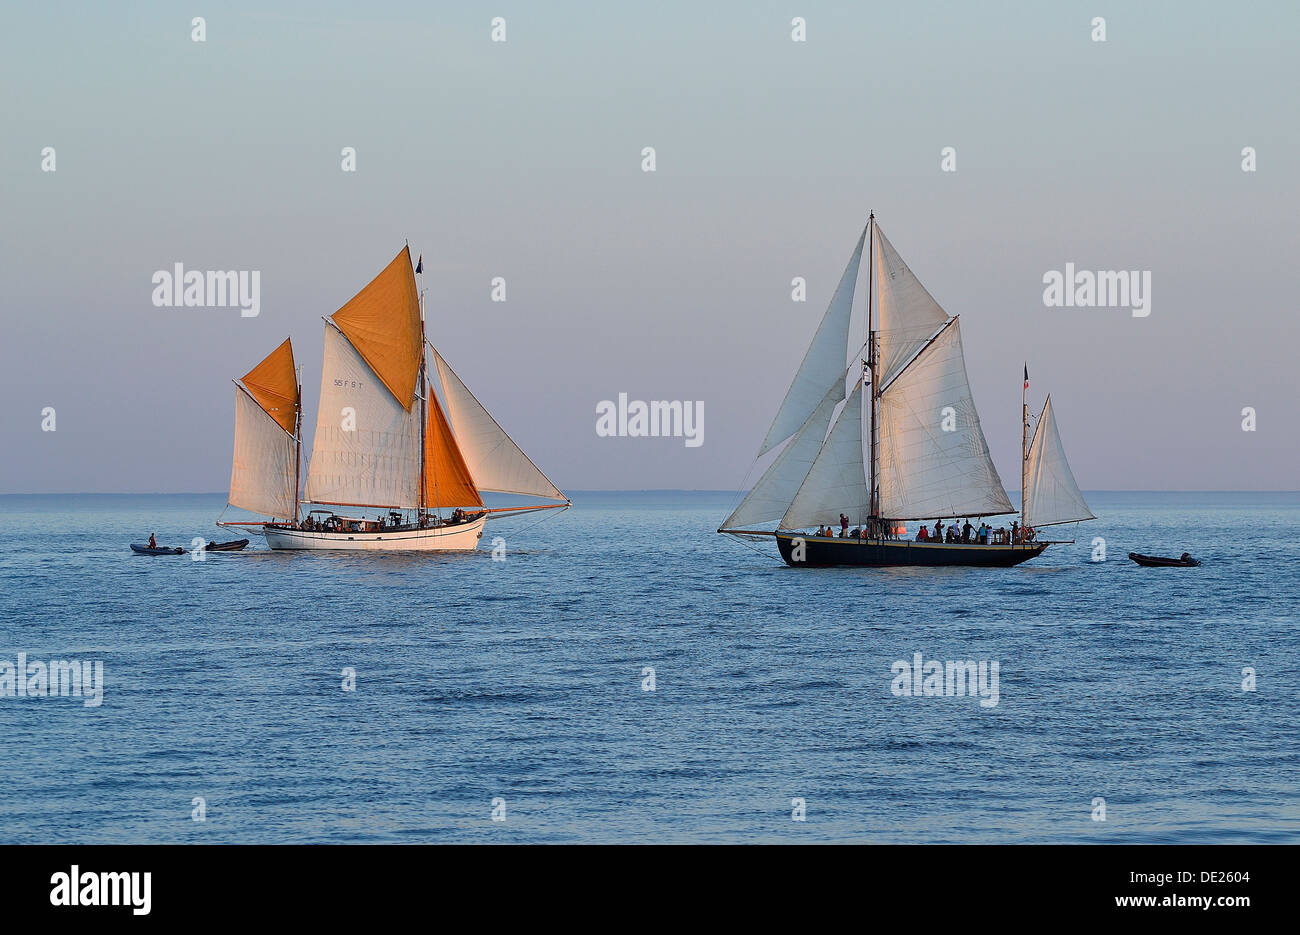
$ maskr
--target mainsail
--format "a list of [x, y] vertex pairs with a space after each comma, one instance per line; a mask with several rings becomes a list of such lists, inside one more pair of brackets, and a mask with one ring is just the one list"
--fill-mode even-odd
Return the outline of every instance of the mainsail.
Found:
[[449, 414], [464, 461], [480, 489], [560, 500], [567, 499], [500, 426], [450, 367], [442, 356], [434, 349], [433, 354], [446, 399]]
[[1026, 461], [1026, 481], [1025, 524], [1036, 527], [1094, 519], [1068, 464], [1057, 427], [1049, 394], [1035, 431]]
[[280, 520], [293, 520], [297, 514], [297, 440], [294, 434], [298, 410], [298, 392], [291, 342], [287, 340], [236, 384], [235, 434], [228, 505]]
[[344, 334], [327, 322], [322, 368], [320, 402], [304, 498], [311, 503], [414, 510], [419, 504], [420, 460], [420, 413], [418, 407], [407, 409], [379, 378]]
[[990, 455], [971, 393], [964, 362], [958, 318], [953, 318], [933, 340], [885, 386], [879, 397], [879, 514], [895, 519], [992, 515], [1014, 512]]
[[[824, 375], [844, 371], [848, 352], [848, 335], [854, 296], [867, 229], [865, 228], [848, 262], [837, 288], [781, 406], [758, 453], [759, 457], [796, 432], [819, 405], [825, 390]], [[843, 385], [837, 400], [845, 399]]]

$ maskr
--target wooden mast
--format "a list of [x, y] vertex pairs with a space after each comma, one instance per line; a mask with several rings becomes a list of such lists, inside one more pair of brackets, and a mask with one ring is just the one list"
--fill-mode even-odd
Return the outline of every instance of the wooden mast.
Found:
[[1023, 539], [1027, 521], [1026, 512], [1027, 466], [1027, 449], [1028, 441], [1027, 437], [1028, 423], [1027, 394], [1028, 383], [1027, 370], [1027, 361], [1024, 365], [1024, 374], [1025, 378], [1022, 383], [1022, 459], [1021, 472], [1022, 478], [1021, 491], [1020, 534]]
[[867, 287], [868, 295], [868, 368], [871, 372], [870, 412], [871, 411], [869, 470], [869, 535], [879, 535], [879, 506], [877, 492], [878, 399], [879, 393], [878, 367], [876, 334], [873, 327], [874, 227], [874, 212], [869, 213], [868, 234], [869, 270]]
[[301, 437], [302, 409], [301, 403], [302, 397], [302, 387], [300, 373], [302, 368], [298, 367], [299, 375], [297, 383], [296, 420], [295, 482], [294, 505], [295, 509], [294, 524], [297, 525], [299, 518], [299, 507], [302, 441]]
[[421, 524], [425, 515], [426, 448], [427, 396], [425, 337], [424, 289], [420, 288], [419, 293], [421, 330], [419, 379], [421, 404], [420, 415], [420, 471], [417, 518], [417, 526]]

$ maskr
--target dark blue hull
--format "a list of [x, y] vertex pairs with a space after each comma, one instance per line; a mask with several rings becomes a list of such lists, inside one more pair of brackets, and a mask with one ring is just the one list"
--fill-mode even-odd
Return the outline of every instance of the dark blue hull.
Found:
[[1040, 555], [1049, 543], [1035, 543], [1015, 545], [993, 545], [933, 543], [902, 540], [863, 540], [799, 536], [793, 533], [776, 533], [775, 537], [783, 560], [792, 567], [865, 566], [881, 567], [898, 566], [946, 566], [1011, 567]]

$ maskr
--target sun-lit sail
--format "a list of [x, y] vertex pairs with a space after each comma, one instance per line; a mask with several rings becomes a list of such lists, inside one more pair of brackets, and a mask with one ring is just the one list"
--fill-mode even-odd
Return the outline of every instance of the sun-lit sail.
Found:
[[[458, 551], [475, 549], [489, 518], [540, 510], [568, 508], [568, 501], [504, 432], [435, 351], [449, 412], [438, 399], [425, 350], [423, 306], [408, 248], [404, 249], [362, 290], [326, 320], [319, 401], [311, 458], [301, 502], [318, 507], [299, 511], [301, 393], [288, 340], [245, 376], [238, 390], [230, 504], [268, 516], [277, 521], [226, 525], [260, 525], [271, 549], [313, 549]], [[480, 491], [499, 490], [564, 502], [488, 508]], [[354, 507], [341, 513], [319, 507]]]
[[875, 277], [879, 328], [880, 386], [886, 386], [918, 350], [925, 345], [949, 317], [912, 272], [877, 225], [875, 232]]
[[808, 474], [822, 447], [835, 409], [843, 396], [844, 376], [840, 375], [827, 390], [819, 406], [776, 457], [752, 489], [723, 524], [723, 529], [735, 529], [750, 524], [775, 521], [785, 514]]
[[[844, 372], [849, 351], [848, 337], [853, 301], [867, 231], [865, 227], [828, 307], [758, 453], [759, 457], [796, 432], [818, 406], [825, 392], [825, 374]], [[845, 398], [842, 391], [838, 399]]]
[[291, 340], [287, 338], [282, 344], [242, 378], [240, 382], [257, 403], [287, 432], [292, 434], [295, 430], [298, 405], [298, 385]]
[[1059, 434], [1049, 394], [1035, 431], [1026, 462], [1026, 487], [1025, 524], [1037, 527], [1094, 519], [1069, 466]]
[[423, 342], [419, 298], [408, 248], [404, 248], [394, 260], [362, 290], [332, 316], [333, 322], [379, 379], [405, 409], [410, 409], [415, 399], [417, 381], [422, 358]]
[[781, 519], [780, 529], [797, 529], [823, 523], [838, 525], [841, 512], [848, 515], [853, 523], [864, 522], [870, 513], [870, 499], [864, 465], [862, 420], [863, 416], [863, 386], [860, 381], [852, 391], [789, 508]]
[[879, 493], [880, 515], [897, 519], [990, 515], [1014, 512], [989, 453], [967, 378], [960, 335], [960, 319], [955, 319], [883, 390], [879, 400]]
[[425, 436], [425, 482], [424, 501], [426, 505], [435, 509], [447, 507], [482, 507], [483, 503], [471, 471], [466, 462], [436, 396], [430, 394], [428, 401], [428, 418]]
[[456, 441], [478, 489], [560, 500], [567, 499], [500, 426], [435, 349], [432, 353], [446, 398], [449, 417], [455, 432]]
[[415, 509], [419, 502], [420, 460], [420, 407], [414, 406], [408, 411], [379, 378], [344, 335], [327, 323], [322, 368], [320, 402], [304, 498], [311, 503], [406, 509]]
[[288, 432], [244, 389], [236, 387], [236, 412], [233, 455], [228, 504], [253, 513], [281, 520], [292, 520], [296, 515], [296, 439]]
[[[743, 537], [772, 536], [785, 563], [806, 568], [822, 565], [904, 566], [931, 565], [1013, 566], [1040, 554], [1051, 542], [1013, 529], [951, 524], [949, 535], [938, 542], [921, 530], [908, 539], [905, 522], [918, 520], [977, 519], [1015, 512], [991, 457], [974, 401], [964, 357], [959, 319], [946, 313], [881, 232], [872, 215], [759, 454], [779, 447], [770, 465], [717, 531]], [[1033, 526], [1091, 517], [1066, 465], [1049, 404], [1036, 436], [1032, 456], [1023, 459], [1034, 476], [1025, 497]], [[854, 296], [863, 249], [870, 260], [864, 279], [866, 315], [854, 316]], [[805, 530], [828, 524], [842, 533], [811, 535]], [[861, 377], [845, 400], [844, 388], [861, 365]], [[839, 521], [842, 514], [857, 528], [848, 533]], [[864, 334], [851, 333], [857, 320], [865, 324]]]

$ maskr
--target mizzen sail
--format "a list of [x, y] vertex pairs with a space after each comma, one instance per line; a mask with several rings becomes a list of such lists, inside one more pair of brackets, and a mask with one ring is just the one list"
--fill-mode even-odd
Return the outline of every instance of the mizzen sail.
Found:
[[1026, 460], [1026, 487], [1025, 524], [1036, 527], [1095, 519], [1087, 504], [1070, 469], [1061, 441], [1049, 395], [1035, 431]]
[[293, 520], [296, 516], [295, 489], [296, 482], [295, 438], [287, 432], [243, 389], [237, 388], [234, 450], [228, 504], [257, 514], [282, 520]]

